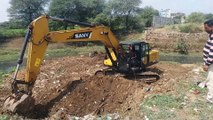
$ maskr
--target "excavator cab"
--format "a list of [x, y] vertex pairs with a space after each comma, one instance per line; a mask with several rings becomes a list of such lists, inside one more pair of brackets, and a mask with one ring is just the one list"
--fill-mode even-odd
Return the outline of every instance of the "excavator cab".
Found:
[[[116, 68], [115, 70], [120, 73], [129, 74], [139, 73], [145, 70], [146, 67], [156, 63], [159, 61], [159, 52], [156, 50], [151, 50], [148, 43], [147, 43], [143, 41], [137, 41], [131, 42], [133, 41], [129, 41], [127, 42], [121, 42], [119, 45], [117, 56], [117, 62], [116, 66], [111, 66]], [[107, 65], [106, 62], [105, 65]], [[109, 59], [108, 60], [109, 62]]]

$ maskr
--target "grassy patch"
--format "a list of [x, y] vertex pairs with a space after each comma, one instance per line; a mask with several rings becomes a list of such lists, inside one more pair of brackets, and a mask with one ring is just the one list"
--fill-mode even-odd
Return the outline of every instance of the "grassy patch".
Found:
[[0, 85], [3, 79], [3, 75], [4, 73], [0, 71]]
[[202, 95], [206, 95], [207, 91], [208, 91], [207, 88], [201, 88], [198, 86], [194, 84], [190, 84], [189, 86], [189, 90], [196, 90], [200, 91], [201, 96]]
[[[208, 103], [206, 99], [207, 89], [208, 88], [201, 88], [194, 83], [186, 80], [179, 83], [177, 83], [176, 88], [176, 93], [173, 94], [178, 95], [182, 94], [184, 96], [183, 100], [184, 100], [183, 104], [181, 108], [176, 110], [175, 114], [178, 115], [173, 119], [186, 119], [195, 120], [193, 119], [200, 120], [211, 120], [209, 119], [213, 118], [212, 111], [213, 113], [213, 104]], [[192, 91], [199, 91], [199, 93], [195, 93]], [[201, 77], [203, 76], [200, 73]]]
[[180, 97], [175, 97], [171, 95], [155, 95], [145, 101], [144, 104], [145, 105], [151, 107], [155, 107], [153, 106], [158, 107], [164, 109], [175, 108], [179, 108], [181, 104], [181, 102], [183, 102], [182, 98]]
[[202, 24], [190, 23], [186, 23], [184, 24], [169, 25], [168, 25], [162, 28], [155, 29], [155, 32], [174, 32], [178, 33], [176, 32], [189, 33], [196, 33], [203, 32], [203, 28]]
[[84, 55], [85, 55], [91, 52], [96, 51], [101, 52], [105, 52], [104, 49], [104, 47], [102, 46], [92, 46], [76, 47], [71, 46], [67, 47], [58, 49], [48, 49], [46, 55], [46, 57], [50, 58], [53, 57], [58, 57], [69, 56]]
[[[49, 48], [46, 53], [46, 57], [50, 58], [53, 57], [57, 57], [70, 56], [81, 55], [85, 55], [91, 52], [96, 51], [101, 52], [105, 52], [103, 46], [92, 46], [76, 47], [71, 46], [67, 47], [59, 48], [53, 49], [55, 48]], [[1, 49], [0, 51], [0, 55], [1, 57], [0, 62], [5, 63], [3, 62], [7, 62], [7, 63], [12, 61], [16, 61], [18, 58], [20, 54], [20, 50], [14, 49]]]
[[188, 112], [187, 112], [189, 116], [196, 116], [198, 119], [203, 120], [209, 120], [213, 118], [213, 113], [212, 115], [213, 109], [213, 105], [207, 102], [204, 102], [202, 101], [197, 100], [195, 101], [191, 103], [190, 102], [189, 108], [190, 108]]
[[5, 29], [7, 30], [3, 29], [5, 30], [0, 30], [0, 31], [5, 37], [9, 38], [22, 37], [25, 35], [26, 30], [24, 29]]
[[[144, 116], [145, 116], [150, 120], [168, 120], [172, 119], [179, 120], [185, 119], [190, 120], [195, 120], [193, 119], [200, 120], [211, 120], [213, 117], [213, 113], [212, 115], [213, 109], [213, 104], [207, 102], [206, 98], [207, 88], [201, 88], [199, 87], [195, 84], [186, 80], [179, 82], [174, 86], [177, 90], [172, 93], [172, 95], [169, 94], [155, 95], [145, 99], [141, 105], [141, 110]], [[192, 92], [195, 90], [200, 92], [197, 94]]]
[[4, 42], [5, 39], [19, 37], [23, 37], [25, 34], [25, 29], [0, 29], [0, 42]]
[[10, 120], [9, 116], [5, 115], [0, 115], [0, 120]]
[[[3, 82], [3, 81], [7, 76], [8, 78], [8, 75], [15, 71], [15, 66], [13, 67], [9, 67], [7, 70], [0, 68], [0, 86]], [[0, 66], [1, 68], [1, 64]], [[1, 120], [1, 119], [0, 118], [0, 120]]]
[[177, 62], [185, 64], [189, 64], [202, 63], [203, 59], [202, 61], [202, 55], [199, 53], [190, 53], [187, 55], [180, 54], [176, 53], [170, 53], [160, 52], [160, 61], [170, 61]]
[[183, 98], [182, 97], [178, 97], [170, 95], [155, 95], [149, 98], [144, 101], [141, 107], [142, 109], [143, 114], [149, 118], [150, 120], [163, 119], [163, 120], [167, 119], [171, 119], [175, 117], [176, 117], [176, 115], [174, 111], [181, 108], [181, 103], [183, 102]]
[[[189, 102], [184, 101], [184, 98], [180, 97], [176, 97], [169, 95], [157, 95], [147, 99], [142, 105], [142, 111], [144, 115], [145, 116], [151, 120], [168, 120], [175, 119], [179, 120], [184, 119], [189, 119], [194, 120], [192, 119], [206, 120], [210, 120], [213, 116], [212, 111], [213, 113], [213, 105], [205, 101], [197, 100], [191, 102], [187, 101]], [[182, 104], [185, 103], [186, 103], [186, 105]]]
[[198, 52], [200, 53], [196, 52], [192, 52], [186, 55], [175, 52], [165, 52], [161, 51], [160, 54], [160, 55], [164, 55], [177, 56], [189, 56], [198, 57], [202, 57], [202, 53]]
[[0, 55], [1, 57], [0, 62], [8, 62], [12, 61], [17, 60], [18, 57], [20, 53], [19, 54], [19, 50], [5, 49], [1, 49], [0, 51]]
[[4, 114], [5, 115], [0, 115], [0, 120], [20, 120], [27, 119], [22, 117], [24, 116], [18, 116], [18, 114], [14, 115]]
[[188, 23], [189, 24], [180, 25], [179, 28], [180, 32], [185, 33], [198, 33], [203, 32], [202, 26], [200, 24]]
[[170, 95], [156, 95], [152, 96], [147, 99], [142, 103], [141, 108], [142, 111], [145, 117], [146, 115], [149, 119], [150, 120], [156, 120], [163, 119], [161, 120], [169, 119], [167, 120], [172, 119], [177, 116], [175, 112], [173, 112], [177, 109], [180, 109], [183, 101], [183, 97], [179, 97]]

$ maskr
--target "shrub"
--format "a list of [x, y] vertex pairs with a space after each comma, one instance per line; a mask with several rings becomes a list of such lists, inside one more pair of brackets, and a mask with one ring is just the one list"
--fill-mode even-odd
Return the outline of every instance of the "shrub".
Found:
[[18, 37], [23, 37], [25, 34], [25, 29], [0, 29], [0, 42], [4, 42], [6, 39]]
[[189, 23], [191, 24], [186, 24], [179, 26], [179, 28], [180, 32], [185, 33], [198, 33], [203, 31], [203, 29], [197, 24]]
[[176, 43], [175, 51], [177, 51], [181, 54], [186, 54], [187, 56], [188, 52], [188, 49], [189, 47], [183, 39], [179, 39], [181, 40], [178, 40], [177, 45]]
[[199, 12], [192, 12], [191, 14], [187, 16], [186, 21], [190, 23], [203, 23], [205, 18], [205, 15], [203, 13]]

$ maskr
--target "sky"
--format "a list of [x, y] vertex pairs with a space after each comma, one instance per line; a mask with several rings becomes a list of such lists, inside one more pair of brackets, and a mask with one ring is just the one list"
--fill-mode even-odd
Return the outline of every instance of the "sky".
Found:
[[0, 0], [0, 22], [8, 21], [9, 17], [8, 19], [8, 15], [7, 10], [10, 6], [9, 1], [11, 0]]
[[182, 12], [186, 14], [187, 15], [188, 15], [193, 12], [198, 12], [209, 13], [213, 13], [213, 4], [212, 0], [142, 0], [142, 7], [147, 6], [151, 6], [156, 9], [160, 11], [161, 10], [170, 9], [172, 13], [173, 12]]
[[[213, 9], [212, 0], [141, 0], [143, 1], [141, 7], [147, 6], [151, 6], [156, 9], [160, 11], [160, 10], [169, 9], [172, 11], [170, 12], [182, 12], [187, 14], [185, 15], [189, 15], [192, 12], [198, 12], [209, 13], [213, 13]], [[8, 16], [7, 10], [10, 6], [9, 1], [11, 0], [0, 0], [0, 22], [8, 21], [9, 17]]]

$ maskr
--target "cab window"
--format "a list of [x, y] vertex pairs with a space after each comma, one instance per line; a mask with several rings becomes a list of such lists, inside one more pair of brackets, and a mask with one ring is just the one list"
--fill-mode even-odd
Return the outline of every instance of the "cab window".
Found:
[[142, 50], [141, 55], [144, 56], [148, 55], [149, 51], [149, 47], [148, 44], [141, 44], [142, 48]]

